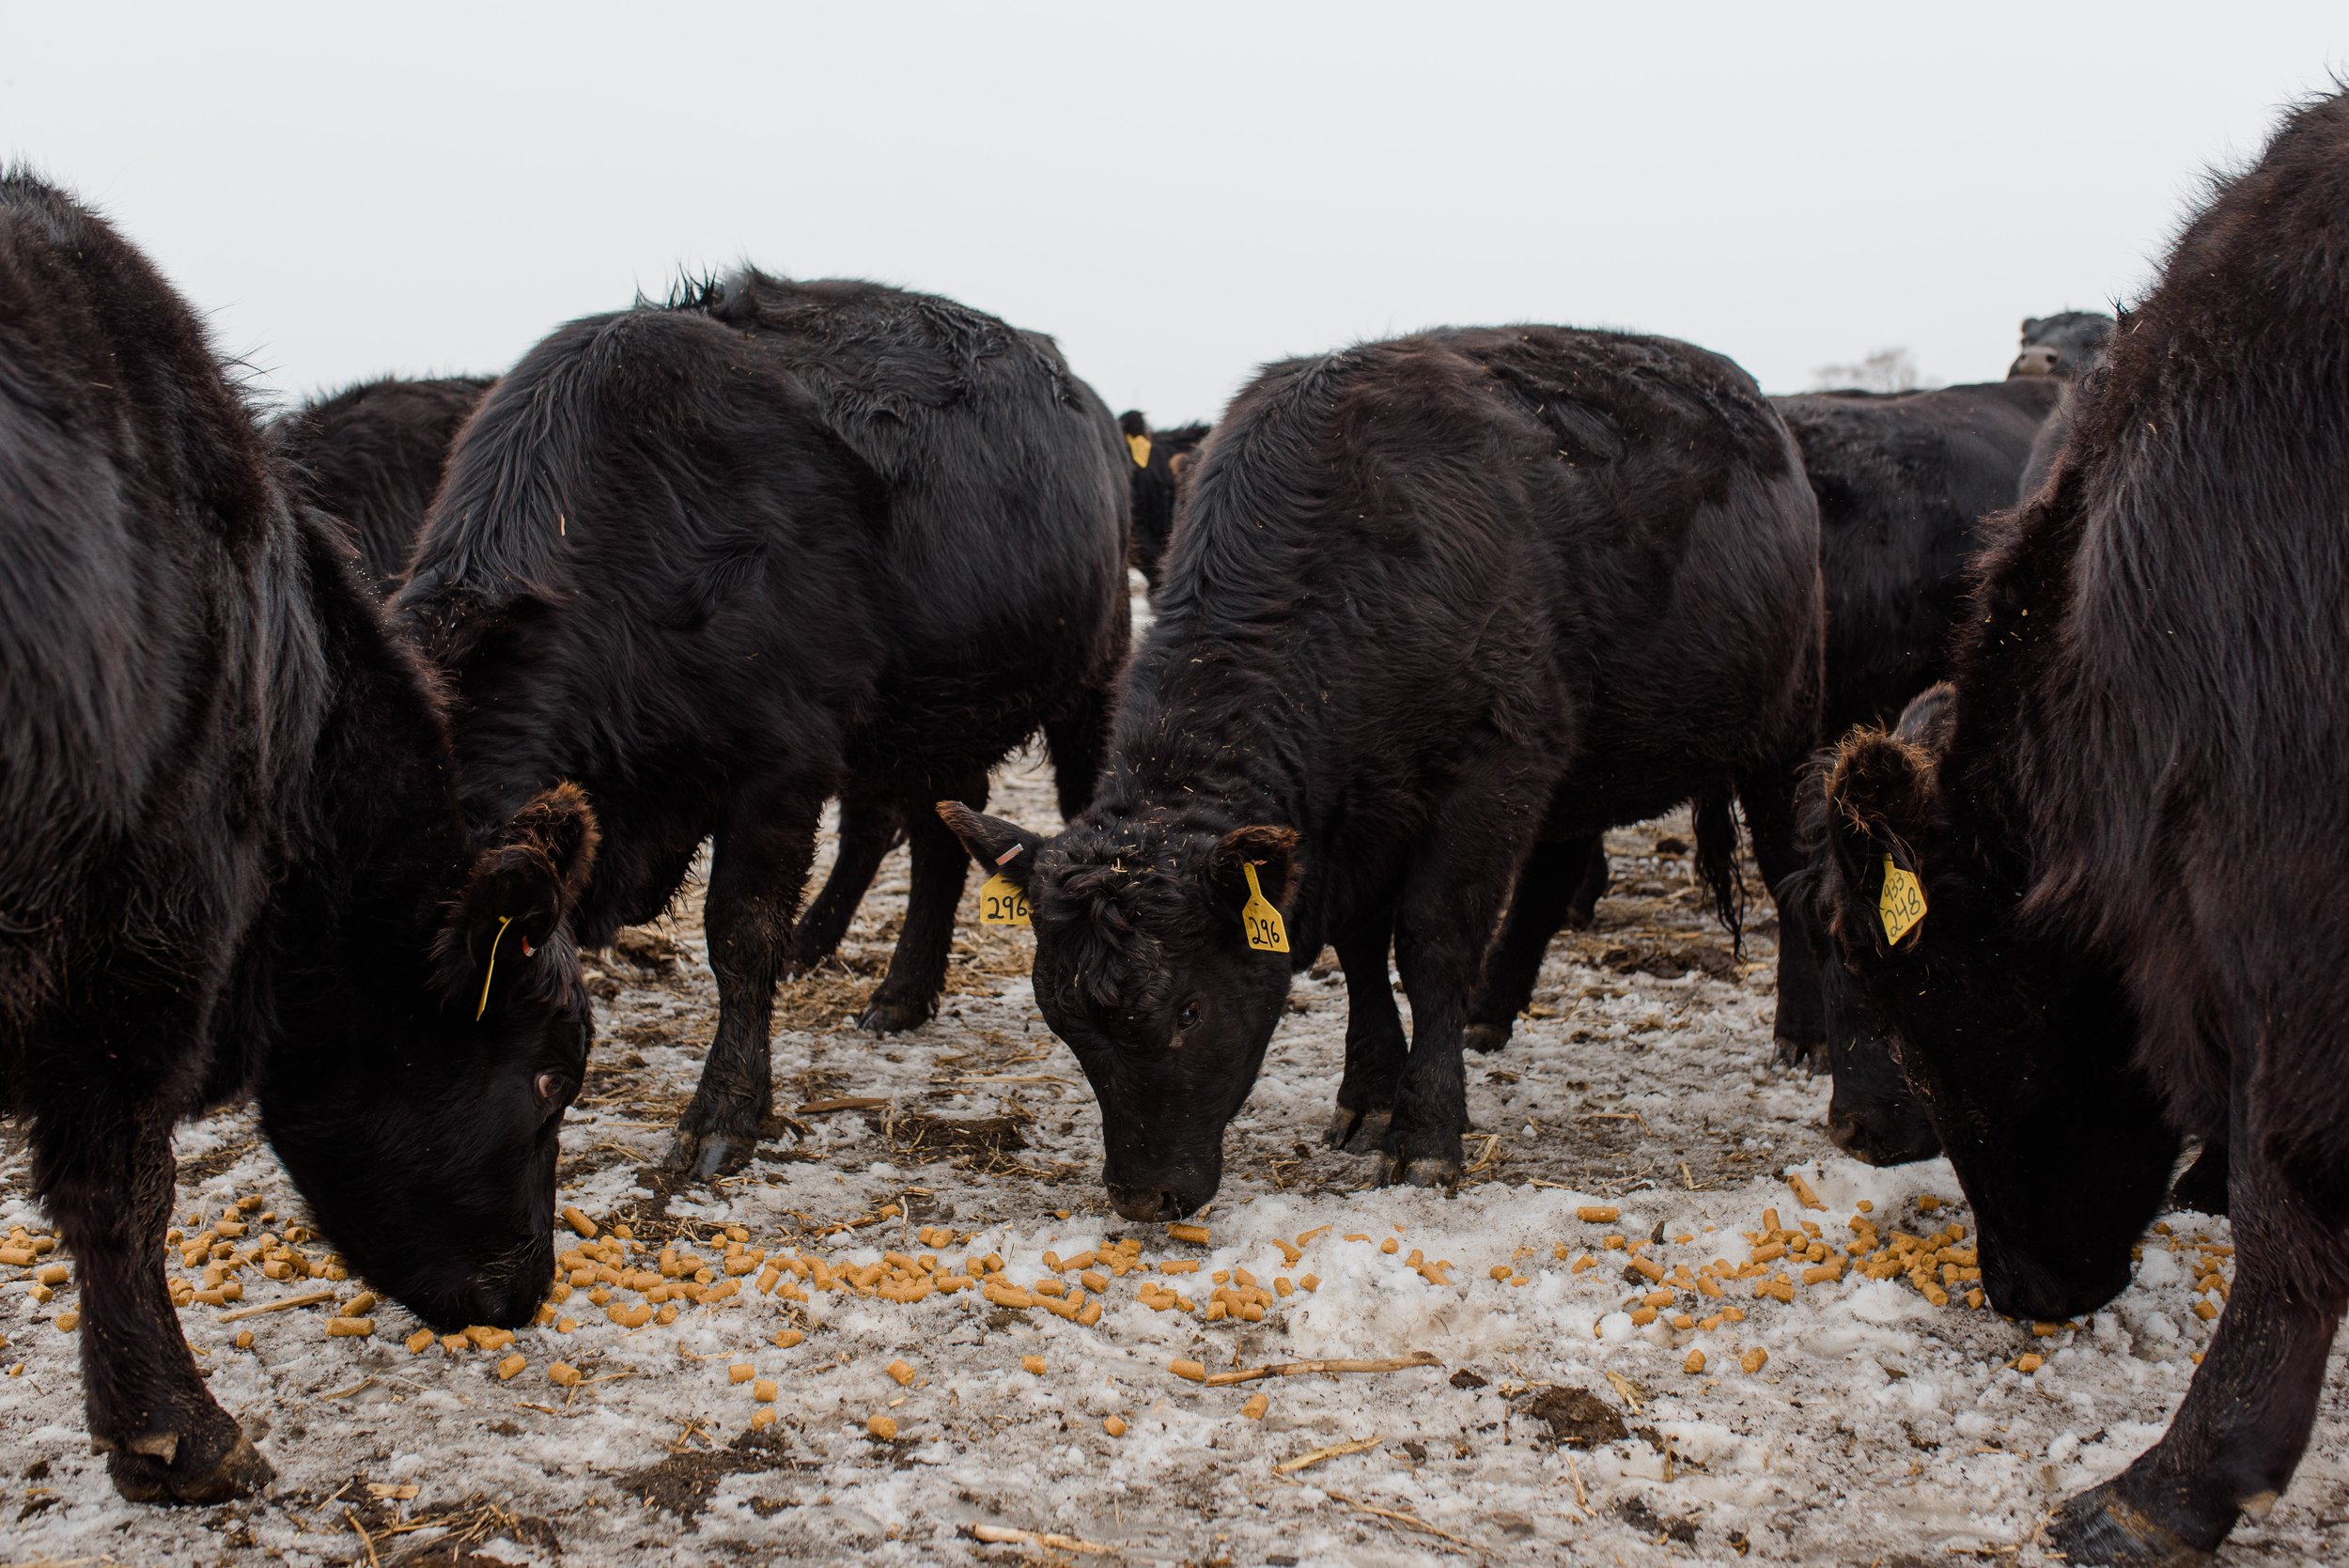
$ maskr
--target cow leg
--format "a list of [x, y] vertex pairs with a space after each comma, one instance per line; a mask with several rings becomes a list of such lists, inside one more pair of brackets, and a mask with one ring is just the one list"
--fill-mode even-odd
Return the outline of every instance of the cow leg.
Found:
[[1603, 867], [1604, 850], [1595, 835], [1537, 842], [1519, 875], [1500, 939], [1486, 958], [1483, 981], [1464, 1041], [1469, 1048], [1486, 1052], [1501, 1050], [1512, 1034], [1515, 1019], [1530, 1004], [1544, 957], [1555, 935], [1573, 922], [1576, 901], [1589, 878], [1589, 863], [1595, 849]]
[[1820, 950], [1802, 899], [1791, 895], [1792, 881], [1805, 866], [1797, 847], [1794, 800], [1799, 779], [1799, 768], [1768, 768], [1737, 780], [1738, 796], [1751, 834], [1756, 862], [1771, 893], [1779, 925], [1778, 986], [1774, 1028], [1780, 1061], [1792, 1064], [1814, 1063], [1823, 1051], [1827, 1034]]
[[717, 834], [705, 917], [710, 962], [719, 982], [720, 1021], [698, 1087], [682, 1117], [668, 1164], [701, 1181], [739, 1169], [752, 1157], [761, 1123], [771, 1106], [771, 1021], [774, 989], [814, 852], [822, 801], [831, 791], [822, 786], [801, 784], [738, 792]]
[[1389, 1129], [1408, 1048], [1388, 965], [1392, 922], [1392, 910], [1383, 908], [1334, 942], [1348, 988], [1345, 1067], [1333, 1119], [1324, 1140], [1330, 1146], [1359, 1152], [1381, 1146]]
[[[113, 1086], [98, 1079], [79, 1084], [70, 1111], [34, 1115], [32, 1131], [36, 1188], [75, 1260], [84, 1316], [80, 1334], [86, 1414], [94, 1449], [107, 1454], [109, 1474], [121, 1496], [138, 1502], [211, 1503], [252, 1493], [271, 1480], [272, 1467], [207, 1390], [186, 1343], [165, 1284], [163, 1234], [169, 1220], [175, 1176], [167, 1116], [154, 1104], [107, 1104]], [[95, 1038], [76, 1046], [97, 1061], [117, 1056]], [[117, 1059], [132, 1061], [143, 1052], [125, 1050]]]
[[[2162, 1438], [2116, 1478], [2059, 1504], [2046, 1527], [2046, 1543], [2077, 1563], [2139, 1565], [2199, 1562], [2223, 1540], [2242, 1512], [2263, 1514], [2288, 1483], [2309, 1441], [2324, 1381], [2328, 1350], [2349, 1298], [2349, 1229], [2341, 1222], [2336, 1195], [2308, 1191], [2286, 1172], [2283, 1153], [2246, 1121], [2248, 1093], [2237, 1093], [2227, 1153], [2237, 1268], [2226, 1308], [2181, 1406]], [[2336, 1150], [2316, 1151], [2306, 1163], [2340, 1171]]]
[[[1412, 1013], [1412, 1033], [1387, 1141], [1387, 1176], [1419, 1186], [1452, 1185], [1461, 1173], [1461, 1141], [1468, 1130], [1463, 1057], [1464, 1034], [1504, 897], [1535, 839], [1548, 789], [1530, 790], [1532, 768], [1514, 753], [1484, 758], [1446, 802], [1426, 842], [1407, 871], [1394, 933], [1397, 963]], [[1478, 787], [1478, 772], [1491, 782]]]
[[1044, 732], [1047, 751], [1054, 768], [1058, 804], [1064, 819], [1074, 819], [1089, 806], [1106, 754], [1114, 698], [1110, 687], [1089, 687], [1068, 715], [1045, 722]]
[[[934, 1015], [942, 987], [957, 907], [970, 863], [970, 855], [932, 809], [908, 810], [911, 862], [910, 888], [907, 910], [888, 972], [859, 1018], [859, 1026], [879, 1034], [916, 1028]], [[981, 772], [958, 782], [941, 797], [957, 800], [976, 810], [983, 810], [989, 795], [987, 776]]]
[[837, 852], [833, 866], [821, 889], [798, 922], [791, 943], [790, 969], [794, 974], [812, 970], [832, 956], [888, 851], [893, 847], [897, 830], [896, 815], [885, 801], [853, 784], [841, 799]]
[[2178, 1177], [2170, 1199], [2175, 1207], [2218, 1216], [2228, 1213], [2229, 1162], [2228, 1145], [2223, 1136], [2206, 1140], [2192, 1165]]

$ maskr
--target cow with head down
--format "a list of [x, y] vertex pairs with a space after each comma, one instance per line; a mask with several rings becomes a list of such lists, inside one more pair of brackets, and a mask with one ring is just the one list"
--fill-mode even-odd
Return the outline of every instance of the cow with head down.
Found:
[[590, 1014], [567, 919], [595, 854], [596, 822], [577, 790], [558, 783], [469, 832], [437, 686], [387, 627], [332, 521], [293, 503], [286, 476], [185, 302], [114, 228], [59, 191], [21, 171], [0, 175], [0, 1112], [19, 1118], [31, 1149], [32, 1186], [77, 1264], [87, 1426], [118, 1490], [132, 1500], [210, 1502], [257, 1488], [271, 1467], [207, 1389], [181, 1332], [164, 1269], [176, 1124], [250, 1092], [268, 1137], [333, 1246], [372, 1281], [438, 1328], [524, 1323], [550, 1287], [557, 1134], [584, 1069]]
[[[1345, 1065], [1330, 1140], [1377, 1149], [1389, 1177], [1434, 1186], [1457, 1179], [1467, 1123], [1462, 1046], [1501, 903], [1537, 845], [1577, 841], [1695, 799], [1701, 864], [1727, 920], [1737, 918], [1732, 799], [1747, 805], [1766, 875], [1793, 870], [1793, 780], [1817, 732], [1820, 634], [1816, 511], [1788, 433], [1747, 375], [1724, 359], [1671, 340], [1556, 327], [1441, 331], [1269, 366], [1235, 401], [1192, 471], [1146, 639], [1127, 674], [1109, 760], [1090, 807], [1050, 840], [948, 801], [939, 810], [982, 865], [1028, 891], [1036, 935], [1034, 991], [1047, 1021], [1075, 1052], [1103, 1108], [1108, 1192], [1128, 1219], [1173, 1219], [1195, 1210], [1218, 1190], [1223, 1131], [1252, 1088], [1295, 969], [1334, 942], [1350, 993]], [[1798, 910], [1785, 909], [1781, 1006], [1815, 1005], [1816, 971]], [[1388, 974], [1391, 943], [1413, 1013], [1407, 1043]]]
[[2157, 287], [2126, 317], [2079, 391], [2068, 443], [1980, 562], [1944, 723], [1920, 734], [1862, 732], [1843, 741], [1818, 801], [1824, 893], [1841, 946], [1885, 1021], [1974, 1208], [1983, 1284], [1993, 1306], [2024, 1318], [2061, 1319], [2094, 1311], [2129, 1281], [2132, 1250], [2167, 1192], [2183, 1135], [2205, 1141], [2208, 1188], [2222, 1172], [2237, 1255], [2230, 1299], [2169, 1431], [2122, 1473], [2057, 1507], [2046, 1542], [2075, 1563], [2166, 1564], [2202, 1560], [2245, 1513], [2263, 1514], [2289, 1482], [2310, 1437], [2331, 1344], [2349, 1293], [2349, 921], [2340, 804], [2349, 749], [2341, 677], [2349, 668], [2349, 433], [2337, 415], [2349, 402], [2349, 97], [2331, 95], [2291, 114], [2257, 164], [2222, 185], [2177, 240]]

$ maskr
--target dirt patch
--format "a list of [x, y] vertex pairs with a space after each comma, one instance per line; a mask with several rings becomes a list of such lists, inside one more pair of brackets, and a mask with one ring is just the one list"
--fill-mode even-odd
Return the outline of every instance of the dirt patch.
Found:
[[1517, 1408], [1520, 1414], [1548, 1423], [1552, 1442], [1578, 1449], [1589, 1449], [1603, 1443], [1628, 1437], [1629, 1434], [1617, 1409], [1584, 1388], [1553, 1387], [1542, 1390]]
[[1660, 942], [1652, 944], [1617, 944], [1607, 947], [1599, 955], [1599, 962], [1610, 970], [1622, 974], [1641, 974], [1659, 979], [1676, 979], [1693, 970], [1714, 979], [1735, 979], [1737, 970], [1733, 954], [1719, 948], [1688, 943]]
[[886, 1138], [893, 1152], [913, 1159], [943, 1159], [962, 1156], [997, 1157], [1030, 1146], [1019, 1120], [1009, 1116], [949, 1118], [914, 1113], [894, 1115], [885, 1126], [880, 1117], [868, 1117], [868, 1125]]
[[1622, 1500], [1616, 1507], [1617, 1515], [1643, 1533], [1652, 1535], [1659, 1542], [1666, 1539], [1685, 1545], [1695, 1545], [1700, 1528], [1690, 1518], [1670, 1518], [1657, 1514], [1644, 1498], [1634, 1496]]
[[205, 1155], [179, 1162], [178, 1166], [178, 1179], [181, 1184], [199, 1185], [226, 1173], [259, 1146], [259, 1139], [250, 1139], [240, 1141], [229, 1141]]
[[702, 1513], [720, 1485], [727, 1477], [801, 1467], [789, 1455], [789, 1441], [781, 1432], [772, 1429], [744, 1432], [724, 1449], [692, 1449], [671, 1453], [655, 1464], [616, 1478], [618, 1489], [690, 1522]]

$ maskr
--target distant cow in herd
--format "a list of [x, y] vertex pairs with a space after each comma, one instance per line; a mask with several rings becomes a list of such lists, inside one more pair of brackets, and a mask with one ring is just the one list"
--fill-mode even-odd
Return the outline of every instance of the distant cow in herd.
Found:
[[[1111, 758], [1091, 808], [1050, 840], [950, 801], [940, 807], [974, 856], [1027, 890], [1035, 912], [1035, 996], [1048, 1022], [1074, 1049], [1102, 1105], [1111, 1200], [1129, 1219], [1172, 1219], [1193, 1211], [1218, 1190], [1223, 1129], [1252, 1086], [1295, 968], [1334, 942], [1349, 986], [1346, 1065], [1330, 1140], [1378, 1147], [1393, 1177], [1429, 1185], [1457, 1179], [1467, 1115], [1461, 1053], [1486, 944], [1517, 869], [1541, 840], [1579, 838], [1696, 800], [1701, 864], [1734, 923], [1732, 797], [1743, 799], [1772, 879], [1793, 869], [1793, 783], [1819, 725], [1817, 512], [1786, 428], [1744, 373], [1721, 358], [1666, 339], [1530, 327], [1439, 332], [1271, 366], [1237, 396], [1199, 458], [1154, 601], [1156, 618], [1126, 680]], [[1817, 985], [1799, 910], [1787, 908], [1781, 1003]], [[1413, 1008], [1408, 1046], [1389, 979], [1391, 943]]]
[[304, 404], [272, 420], [268, 433], [288, 463], [290, 479], [302, 499], [344, 524], [379, 595], [387, 598], [401, 581], [456, 434], [491, 384], [488, 378], [459, 377], [431, 380], [379, 379]]
[[[660, 913], [678, 893], [705, 838], [715, 838], [705, 915], [722, 1005], [717, 1033], [673, 1158], [704, 1178], [748, 1160], [771, 1101], [770, 1019], [778, 977], [830, 955], [897, 832], [911, 838], [912, 889], [894, 959], [860, 1022], [880, 1032], [917, 1026], [936, 1008], [967, 862], [930, 804], [942, 796], [983, 806], [994, 765], [1041, 729], [1069, 813], [1088, 802], [1106, 740], [1111, 691], [1130, 637], [1125, 569], [1133, 460], [1113, 419], [1048, 339], [944, 300], [857, 282], [792, 282], [747, 271], [676, 300], [573, 322], [544, 341], [500, 380], [460, 436], [394, 613], [451, 680], [469, 814], [493, 821], [556, 780], [576, 779], [596, 803], [603, 847], [574, 921], [591, 946]], [[841, 799], [840, 851], [829, 881], [794, 927], [825, 801]]]
[[1128, 560], [1153, 586], [1157, 583], [1175, 517], [1181, 476], [1211, 427], [1199, 422], [1166, 430], [1153, 430], [1143, 412], [1129, 410], [1118, 417], [1135, 466], [1133, 477], [1133, 520]]
[[2003, 1312], [2056, 1320], [2093, 1311], [2127, 1283], [2133, 1248], [2163, 1201], [2183, 1133], [2222, 1156], [2237, 1265], [2217, 1332], [2166, 1435], [2119, 1476], [2057, 1507], [2046, 1538], [2073, 1562], [2162, 1564], [2201, 1560], [2247, 1512], [2264, 1513], [2289, 1481], [2309, 1439], [2349, 1282], [2349, 924], [2339, 892], [2349, 877], [2339, 816], [2349, 743], [2338, 675], [2349, 666], [2349, 431], [2332, 412], [2349, 404], [2349, 255], [2338, 242], [2349, 198], [2349, 100], [2333, 95], [2293, 113], [2255, 167], [2225, 182], [2176, 242], [2157, 287], [2126, 317], [2078, 392], [2069, 437], [2046, 481], [1999, 533], [1981, 564], [1953, 666], [1951, 719], [1925, 737], [1864, 732], [1843, 743], [1818, 803], [1825, 889], [1840, 941], [1889, 1024], [1974, 1210], [1985, 1292]]
[[32, 175], [0, 175], [0, 1104], [27, 1128], [34, 1187], [77, 1261], [87, 1425], [120, 1493], [136, 1500], [213, 1501], [257, 1487], [271, 1468], [205, 1389], [166, 1290], [163, 1239], [173, 1203], [173, 1126], [250, 1090], [271, 1141], [334, 1246], [371, 1281], [438, 1327], [523, 1323], [549, 1289], [557, 1130], [584, 1070], [590, 1012], [565, 917], [593, 858], [595, 824], [576, 792], [557, 781], [471, 833], [460, 817], [448, 729], [426, 670], [388, 630], [333, 525], [301, 506], [190, 307], [112, 227]]

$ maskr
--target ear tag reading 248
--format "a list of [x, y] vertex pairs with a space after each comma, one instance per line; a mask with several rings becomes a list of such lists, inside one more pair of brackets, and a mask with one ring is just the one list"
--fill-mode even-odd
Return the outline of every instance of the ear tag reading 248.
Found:
[[1895, 945], [1925, 917], [1926, 906], [1920, 880], [1911, 873], [1899, 867], [1889, 854], [1884, 857], [1883, 883], [1879, 900], [1879, 916], [1889, 944]]
[[982, 925], [1032, 926], [1031, 909], [1026, 893], [1000, 871], [988, 877], [980, 890], [981, 907], [980, 919]]
[[1290, 951], [1281, 913], [1262, 893], [1254, 862], [1245, 862], [1243, 869], [1250, 895], [1242, 909], [1244, 934], [1249, 947], [1258, 951], [1285, 954]]

